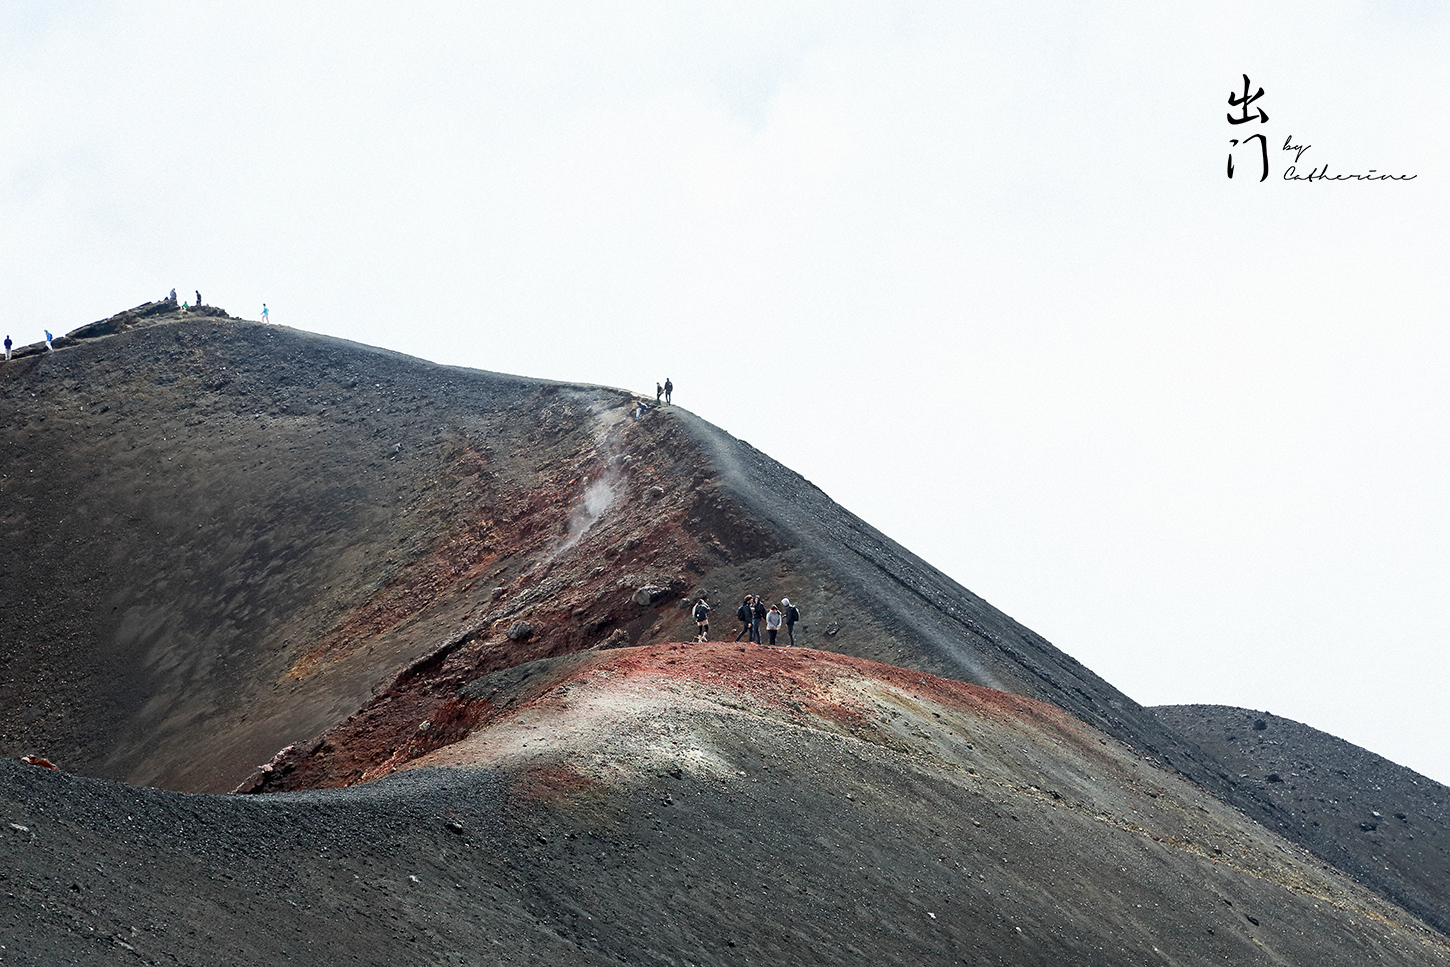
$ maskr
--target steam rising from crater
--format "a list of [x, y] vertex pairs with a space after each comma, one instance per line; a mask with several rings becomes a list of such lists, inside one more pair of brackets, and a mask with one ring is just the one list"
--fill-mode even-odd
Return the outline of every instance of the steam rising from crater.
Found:
[[570, 517], [567, 537], [556, 553], [562, 553], [575, 545], [589, 529], [617, 499], [620, 491], [620, 483], [619, 474], [611, 470], [603, 476], [586, 486], [581, 504], [574, 510]]

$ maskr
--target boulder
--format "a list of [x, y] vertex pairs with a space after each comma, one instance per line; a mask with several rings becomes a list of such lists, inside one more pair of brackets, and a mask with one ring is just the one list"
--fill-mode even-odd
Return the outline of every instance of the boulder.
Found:
[[616, 629], [602, 642], [596, 647], [602, 649], [609, 649], [630, 647], [631, 642], [631, 637], [626, 629]]
[[642, 607], [650, 606], [670, 594], [669, 588], [651, 585], [639, 588], [634, 594], [633, 599], [636, 604]]

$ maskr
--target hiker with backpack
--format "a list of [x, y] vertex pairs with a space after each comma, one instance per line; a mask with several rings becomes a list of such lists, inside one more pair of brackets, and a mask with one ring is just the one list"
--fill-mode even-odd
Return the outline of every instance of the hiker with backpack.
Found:
[[751, 624], [753, 619], [752, 596], [746, 595], [741, 606], [737, 611], [737, 619], [742, 622], [742, 627], [735, 640], [738, 644], [742, 636], [746, 635], [750, 632]]
[[702, 643], [708, 642], [709, 627], [708, 622], [708, 615], [711, 609], [703, 597], [698, 599], [697, 603], [694, 607], [693, 614], [698, 626], [698, 634], [696, 641]]
[[791, 604], [789, 598], [783, 598], [781, 603], [784, 608], [784, 621], [789, 640], [789, 646], [794, 647], [793, 628], [794, 624], [800, 619], [800, 613], [797, 607]]

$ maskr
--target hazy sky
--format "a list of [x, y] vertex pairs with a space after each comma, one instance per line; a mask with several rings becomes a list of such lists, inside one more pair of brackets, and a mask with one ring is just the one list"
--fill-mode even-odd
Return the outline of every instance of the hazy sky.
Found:
[[[799, 4], [27, 2], [0, 6], [0, 325], [24, 345], [177, 289], [253, 319], [267, 301], [274, 321], [470, 367], [647, 390], [670, 375], [680, 403], [797, 469], [839, 501], [1148, 705], [1203, 701], [1264, 709], [1320, 727], [1449, 783], [1450, 426], [1450, 228], [1450, 24], [1444, 3], [844, 3]], [[1248, 73], [1268, 121], [1230, 126], [1228, 98]], [[1416, 175], [1410, 181], [1284, 181], [1289, 164], [1299, 173]], [[1265, 182], [1257, 140], [1235, 148], [1236, 177], [1225, 177], [1231, 139], [1261, 133], [1270, 162]]]

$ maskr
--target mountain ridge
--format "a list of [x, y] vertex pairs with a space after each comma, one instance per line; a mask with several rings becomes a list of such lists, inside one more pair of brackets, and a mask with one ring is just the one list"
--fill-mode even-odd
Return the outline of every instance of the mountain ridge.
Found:
[[[784, 594], [803, 607], [799, 644], [882, 665], [863, 680], [891, 679], [886, 667], [1008, 691], [1060, 709], [1169, 783], [1187, 779], [1268, 828], [1285, 833], [1444, 933], [1450, 921], [1434, 864], [1390, 871], [1282, 819], [1276, 790], [1240, 779], [1229, 755], [1199, 745], [1211, 735], [1132, 701], [1087, 668], [837, 504], [795, 472], [678, 406], [632, 417], [632, 393], [443, 366], [336, 339], [153, 303], [89, 325], [0, 368], [0, 442], [8, 456], [0, 483], [0, 579], [27, 607], [0, 610], [0, 752], [44, 754], [78, 773], [197, 792], [222, 792], [242, 784], [265, 800], [412, 771], [454, 755], [499, 712], [472, 690], [537, 661], [595, 664], [677, 644], [695, 631], [687, 606], [702, 595], [713, 603], [712, 638], [731, 638], [734, 606], [745, 592]], [[789, 678], [805, 650], [773, 652], [773, 674]], [[1037, 821], [1044, 836], [1066, 836], [1046, 804]], [[1172, 855], [1176, 877], [1200, 860]], [[767, 660], [741, 645], [740, 662]], [[643, 854], [664, 863], [660, 843]], [[116, 804], [130, 794], [94, 793]], [[668, 687], [651, 693], [668, 706]]]

